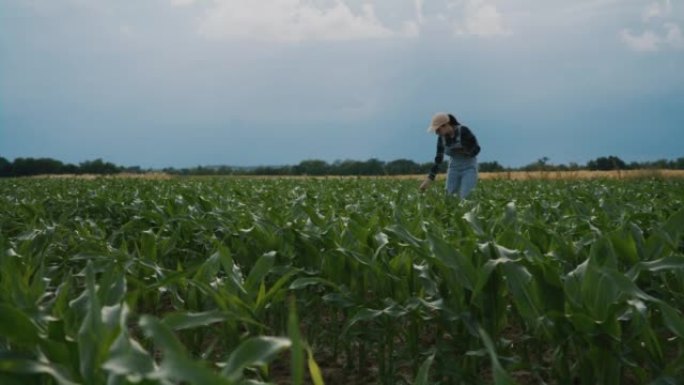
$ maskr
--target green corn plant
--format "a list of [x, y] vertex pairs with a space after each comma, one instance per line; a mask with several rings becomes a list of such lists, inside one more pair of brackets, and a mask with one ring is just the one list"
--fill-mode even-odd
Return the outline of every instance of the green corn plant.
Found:
[[[623, 383], [675, 383], [684, 376], [683, 315], [684, 304], [684, 182], [668, 179], [565, 181], [481, 181], [471, 199], [459, 200], [436, 189], [420, 194], [413, 180], [366, 178], [334, 179], [179, 178], [160, 181], [101, 178], [93, 179], [0, 179], [0, 384], [94, 384], [257, 383], [275, 383], [287, 376], [294, 383], [322, 383], [332, 369], [367, 383], [467, 384], [516, 383], [600, 384]], [[290, 370], [270, 370], [283, 354], [290, 355]], [[294, 295], [301, 313], [286, 299]]]

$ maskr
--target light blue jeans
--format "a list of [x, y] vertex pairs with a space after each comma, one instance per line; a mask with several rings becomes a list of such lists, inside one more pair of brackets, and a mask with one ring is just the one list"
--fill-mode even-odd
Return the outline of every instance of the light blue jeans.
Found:
[[446, 182], [446, 191], [448, 195], [458, 194], [461, 199], [465, 199], [476, 186], [478, 178], [477, 158], [465, 158], [452, 156], [449, 159]]

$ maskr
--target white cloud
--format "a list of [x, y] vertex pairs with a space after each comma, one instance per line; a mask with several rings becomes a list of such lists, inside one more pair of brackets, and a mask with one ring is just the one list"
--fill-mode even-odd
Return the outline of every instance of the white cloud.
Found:
[[671, 23], [666, 23], [664, 26], [667, 31], [665, 35], [665, 41], [672, 47], [676, 49], [684, 49], [684, 36], [678, 25]]
[[468, 0], [463, 10], [464, 16], [462, 22], [456, 25], [455, 32], [458, 35], [472, 35], [486, 37], [507, 35], [511, 32], [504, 27], [503, 17], [495, 5], [489, 4], [482, 0]]
[[408, 21], [403, 24], [403, 25], [402, 29], [399, 35], [410, 38], [417, 37], [420, 35], [420, 23], [413, 21]]
[[647, 5], [642, 14], [642, 18], [645, 22], [655, 18], [660, 18], [668, 16], [672, 12], [671, 4], [670, 0], [666, 0], [663, 2], [658, 2]]
[[653, 52], [658, 51], [661, 39], [657, 34], [649, 30], [645, 31], [640, 35], [636, 35], [627, 29], [623, 29], [620, 34], [622, 41], [631, 49], [638, 52]]
[[424, 0], [413, 0], [415, 1], [416, 19], [416, 20], [419, 25], [423, 23], [423, 12]]
[[364, 0], [206, 0], [202, 2], [195, 0], [169, 0], [173, 6], [203, 4], [204, 12], [198, 20], [198, 32], [205, 37], [217, 39], [288, 42], [298, 42], [310, 40], [335, 41], [398, 38], [414, 38], [420, 35], [428, 23], [439, 26], [447, 23], [456, 36], [489, 37], [507, 35], [511, 33], [505, 24], [503, 15], [492, 0], [447, 0], [442, 4], [428, 3], [424, 0], [413, 0], [406, 5], [412, 5], [413, 12], [407, 6], [403, 21], [396, 18], [400, 11], [389, 15], [382, 10], [390, 7], [389, 3]]
[[386, 38], [402, 34], [386, 28], [377, 18], [372, 4], [363, 4], [360, 14], [356, 14], [340, 0], [336, 0], [332, 7], [321, 8], [303, 0], [263, 0], [255, 1], [233, 0], [214, 0], [213, 6], [209, 9], [201, 20], [200, 27], [201, 34], [214, 38], [293, 42], [308, 40], [352, 40]]
[[170, 0], [172, 5], [175, 6], [186, 6], [191, 5], [195, 3], [195, 0]]
[[645, 8], [642, 14], [642, 19], [645, 23], [651, 19], [656, 18], [661, 15], [661, 8], [659, 3], [655, 3], [651, 4]]
[[631, 49], [638, 52], [656, 52], [667, 48], [678, 49], [684, 48], [684, 37], [678, 24], [671, 21], [672, 7], [670, 0], [652, 3], [643, 8], [642, 13], [642, 20], [644, 25], [648, 24], [651, 28], [647, 29], [640, 34], [633, 33], [628, 29], [624, 29], [620, 32], [620, 36], [623, 42]]

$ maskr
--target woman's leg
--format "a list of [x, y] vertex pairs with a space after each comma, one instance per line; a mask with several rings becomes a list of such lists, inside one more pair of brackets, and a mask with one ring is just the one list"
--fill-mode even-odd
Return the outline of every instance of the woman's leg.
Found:
[[450, 159], [449, 164], [447, 171], [446, 184], [446, 190], [447, 194], [451, 195], [459, 193], [462, 185], [461, 178], [462, 176], [460, 171], [456, 168], [454, 163]]
[[477, 184], [478, 175], [478, 171], [476, 167], [471, 167], [473, 168], [468, 168], [460, 172], [461, 175], [459, 187], [459, 196], [463, 199], [467, 197]]

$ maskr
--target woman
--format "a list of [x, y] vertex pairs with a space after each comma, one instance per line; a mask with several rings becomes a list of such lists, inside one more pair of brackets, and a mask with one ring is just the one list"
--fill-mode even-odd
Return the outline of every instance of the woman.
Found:
[[466, 198], [475, 186], [478, 178], [477, 163], [477, 155], [480, 151], [480, 147], [476, 138], [469, 128], [460, 124], [453, 115], [445, 113], [437, 113], [433, 117], [430, 125], [426, 131], [438, 134], [437, 147], [437, 152], [434, 163], [426, 180], [420, 185], [420, 189], [425, 190], [435, 178], [445, 153], [450, 157], [447, 174], [446, 189], [448, 194], [459, 194], [460, 198]]

